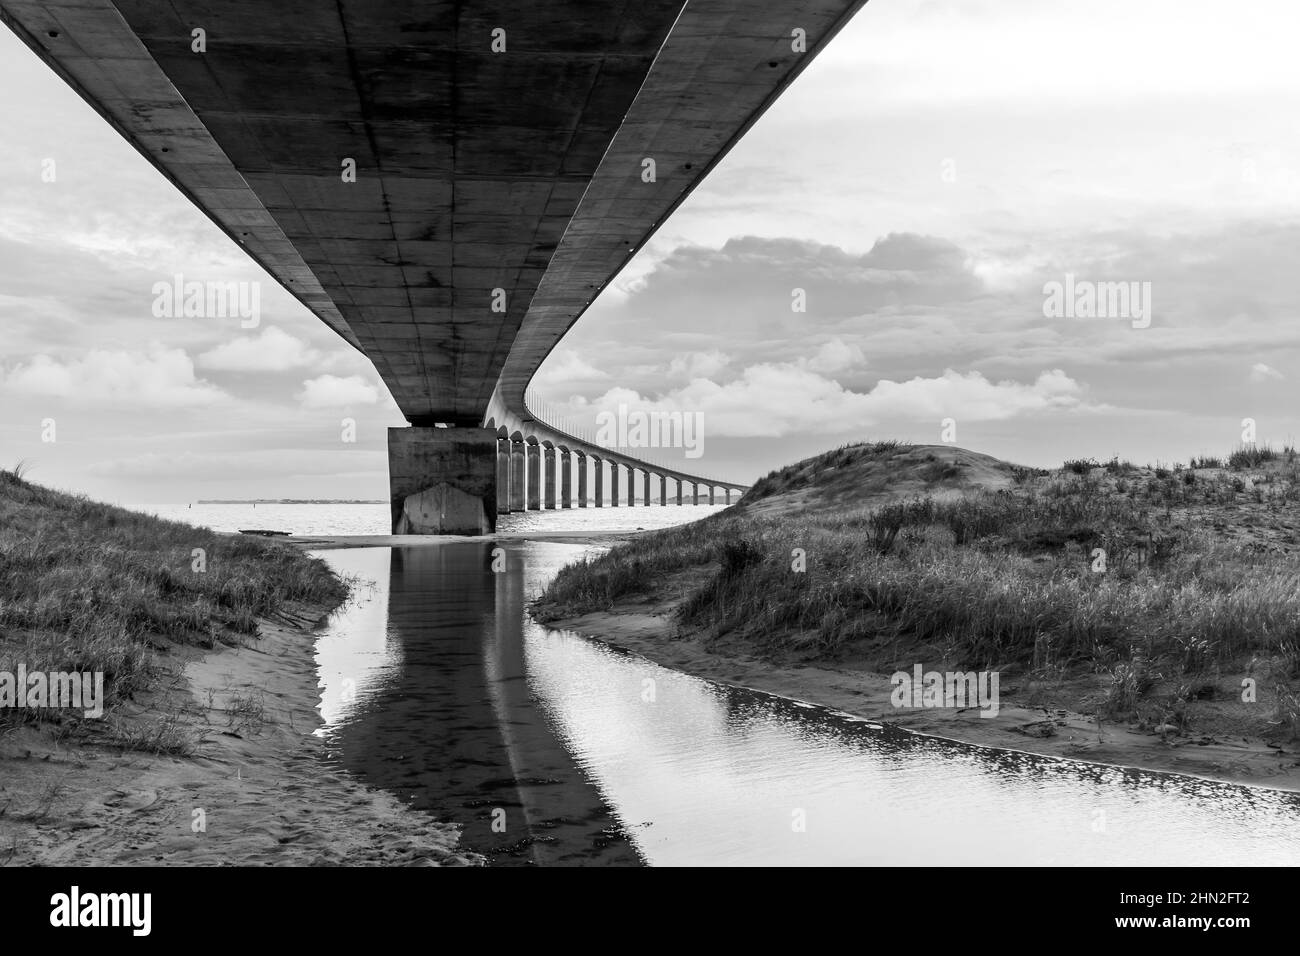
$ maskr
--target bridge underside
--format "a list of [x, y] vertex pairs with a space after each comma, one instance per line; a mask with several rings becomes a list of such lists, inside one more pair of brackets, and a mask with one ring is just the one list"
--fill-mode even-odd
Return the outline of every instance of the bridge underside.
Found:
[[[0, 0], [0, 18], [257, 261], [336, 332], [370, 358], [407, 419], [421, 434], [397, 442], [406, 451], [427, 441], [449, 451], [446, 466], [415, 493], [452, 486], [458, 496], [426, 497], [403, 511], [410, 530], [461, 530], [493, 523], [494, 517], [428, 520], [434, 510], [464, 516], [471, 500], [496, 500], [461, 472], [469, 448], [495, 463], [496, 453], [468, 436], [456, 443], [429, 433], [438, 425], [479, 432], [495, 408], [529, 424], [523, 389], [549, 351], [639, 247], [864, 0], [555, 0], [540, 5], [528, 0], [222, 0]], [[394, 492], [410, 483], [400, 463], [393, 475]], [[438, 471], [423, 452], [412, 457]]]

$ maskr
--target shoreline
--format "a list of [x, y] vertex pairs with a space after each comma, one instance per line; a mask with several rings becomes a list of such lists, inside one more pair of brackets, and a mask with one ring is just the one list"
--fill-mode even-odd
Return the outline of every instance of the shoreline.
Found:
[[317, 551], [375, 547], [433, 547], [464, 543], [514, 543], [528, 541], [585, 545], [612, 546], [647, 532], [634, 529], [621, 530], [587, 530], [532, 532], [500, 532], [488, 535], [293, 535], [275, 538], [276, 541], [294, 545], [308, 551]]
[[891, 702], [890, 675], [848, 665], [766, 661], [723, 639], [717, 648], [707, 647], [698, 633], [682, 632], [671, 619], [677, 601], [642, 599], [617, 602], [611, 610], [538, 622], [548, 628], [567, 630], [631, 653], [673, 670], [712, 681], [827, 708], [893, 728], [975, 746], [1145, 771], [1177, 774], [1225, 783], [1300, 792], [1300, 752], [1274, 748], [1262, 743], [1233, 742], [1199, 735], [1185, 737], [1165, 736], [1103, 721], [1101, 728], [1093, 717], [1060, 707], [1029, 706], [1017, 701], [1015, 692], [1003, 689], [997, 718], [980, 718], [978, 708], [895, 708]]
[[385, 791], [370, 789], [328, 762], [328, 744], [314, 732], [321, 727], [313, 632], [331, 608], [298, 607], [282, 622], [261, 621], [260, 635], [236, 647], [218, 644], [212, 650], [174, 644], [158, 647], [156, 663], [161, 673], [155, 687], [104, 717], [121, 728], [145, 732], [164, 724], [196, 741], [190, 754], [174, 756], [100, 745], [100, 729], [85, 723], [64, 740], [60, 725], [18, 726], [0, 738], [0, 755], [6, 771], [0, 790], [0, 863], [7, 865], [478, 865], [478, 855], [458, 851], [459, 829], [409, 808]]

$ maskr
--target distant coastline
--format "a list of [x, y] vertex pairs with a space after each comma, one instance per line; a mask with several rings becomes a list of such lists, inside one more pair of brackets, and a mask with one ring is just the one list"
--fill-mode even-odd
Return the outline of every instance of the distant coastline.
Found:
[[204, 505], [213, 504], [283, 504], [287, 505], [310, 504], [386, 504], [387, 502], [377, 499], [262, 499], [199, 499], [195, 503]]

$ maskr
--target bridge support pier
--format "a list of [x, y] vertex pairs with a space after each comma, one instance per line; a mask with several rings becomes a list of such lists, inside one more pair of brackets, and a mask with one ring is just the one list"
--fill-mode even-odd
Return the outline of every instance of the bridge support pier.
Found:
[[610, 461], [611, 495], [611, 507], [618, 507], [619, 503], [619, 464], [615, 461]]
[[677, 484], [676, 503], [677, 507], [683, 505], [683, 482], [680, 478], [676, 479]]
[[389, 428], [388, 440], [392, 529], [394, 534], [488, 534], [495, 531], [497, 511], [497, 481], [498, 459], [497, 437], [494, 431], [481, 428], [412, 427]]
[[603, 460], [594, 456], [592, 457], [594, 473], [594, 506], [598, 508], [603, 507]]
[[540, 510], [541, 506], [540, 493], [541, 464], [540, 446], [533, 442], [528, 442], [526, 446], [527, 458], [527, 501], [526, 506], [528, 510]]
[[586, 508], [588, 505], [588, 458], [583, 452], [577, 452], [576, 457], [578, 476], [578, 508]]
[[543, 497], [544, 507], [549, 510], [556, 509], [557, 472], [556, 467], [556, 449], [548, 444], [543, 450], [545, 466], [544, 473], [544, 486]]
[[660, 498], [659, 502], [661, 506], [665, 506], [668, 504], [667, 483], [667, 476], [661, 474], [660, 479]]
[[699, 483], [692, 483], [692, 504], [699, 505], [700, 502]]
[[498, 439], [496, 453], [496, 473], [497, 507], [498, 514], [509, 513], [510, 509], [509, 493], [510, 487], [510, 444], [508, 439]]
[[569, 509], [573, 508], [572, 499], [572, 461], [570, 451], [566, 448], [560, 448], [559, 453], [560, 485], [560, 508]]
[[524, 446], [522, 442], [510, 441], [510, 511], [515, 512], [526, 510], [525, 489], [525, 480], [526, 466]]
[[643, 491], [644, 505], [648, 507], [651, 503], [651, 473], [646, 469], [643, 473]]

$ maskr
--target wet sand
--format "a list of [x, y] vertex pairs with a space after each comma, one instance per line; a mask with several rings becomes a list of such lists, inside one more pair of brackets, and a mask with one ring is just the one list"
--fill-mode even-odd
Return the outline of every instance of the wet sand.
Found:
[[103, 744], [103, 727], [90, 720], [81, 726], [88, 731], [60, 741], [54, 728], [18, 728], [0, 738], [0, 863], [19, 865], [474, 865], [482, 858], [458, 850], [459, 828], [434, 821], [385, 792], [367, 789], [324, 760], [324, 743], [312, 732], [321, 725], [312, 628], [324, 615], [324, 609], [304, 609], [293, 623], [264, 623], [260, 637], [239, 648], [221, 646], [209, 652], [177, 646], [158, 652], [162, 677], [153, 691], [118, 708], [104, 720], [142, 729], [166, 719], [197, 741], [193, 754], [181, 757], [134, 752]]

